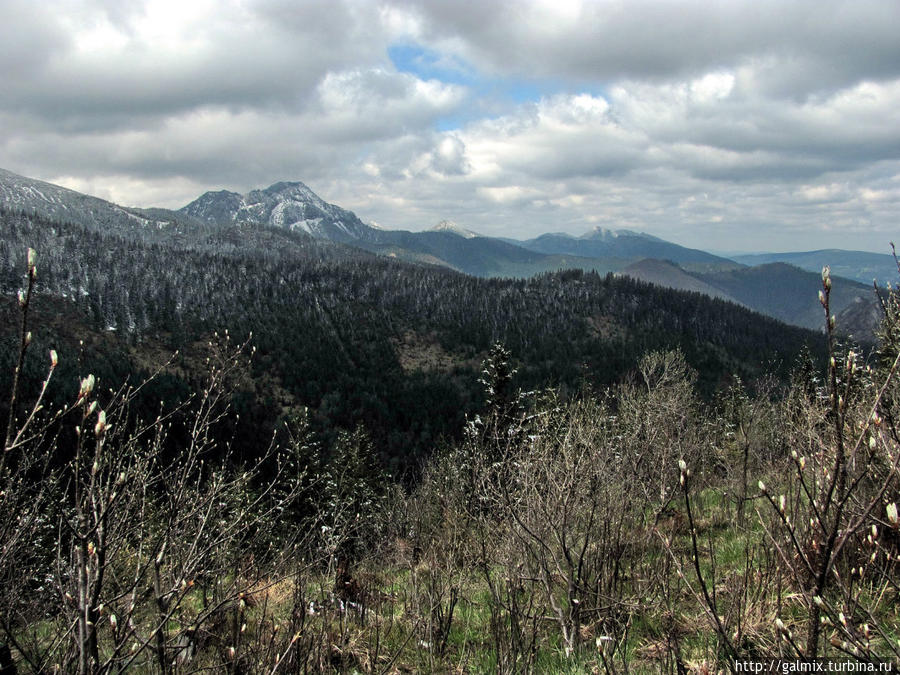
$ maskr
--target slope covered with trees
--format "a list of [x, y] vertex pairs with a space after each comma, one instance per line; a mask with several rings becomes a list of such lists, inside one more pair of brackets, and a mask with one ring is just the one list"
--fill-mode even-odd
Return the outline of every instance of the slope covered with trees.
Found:
[[[66, 356], [38, 349], [39, 305], [52, 299], [36, 292], [41, 260], [29, 250], [13, 324], [11, 408], [0, 467], [0, 668], [22, 672], [434, 672], [682, 672], [733, 668], [738, 660], [818, 658], [867, 664], [900, 663], [896, 634], [900, 515], [900, 436], [897, 429], [900, 299], [889, 295], [879, 350], [868, 359], [839, 343], [830, 320], [823, 336], [829, 358], [824, 371], [802, 358], [786, 383], [772, 380], [752, 393], [737, 379], [713, 401], [703, 400], [697, 372], [680, 349], [648, 351], [611, 387], [564, 396], [559, 387], [522, 391], [511, 351], [495, 342], [480, 367], [481, 402], [455, 439], [428, 457], [416, 482], [402, 487], [383, 474], [374, 440], [362, 429], [338, 432], [327, 445], [309, 427], [305, 414], [294, 415], [252, 456], [237, 436], [234, 412], [253, 372], [252, 348], [221, 333], [205, 342], [191, 395], [178, 403], [138, 412], [153, 377], [110, 390], [92, 373], [77, 378], [61, 406], [49, 400]], [[643, 301], [645, 287], [597, 278], [604, 296]], [[574, 275], [537, 281], [573, 287], [564, 297], [590, 296], [594, 279]], [[42, 386], [29, 390], [18, 377], [31, 362]], [[822, 319], [830, 315], [831, 278], [822, 279]], [[513, 295], [518, 285], [496, 283], [491, 295]]]
[[[646, 350], [679, 348], [701, 375], [701, 385], [707, 395], [735, 374], [750, 379], [773, 367], [783, 373], [805, 346], [818, 343], [813, 334], [793, 329], [730, 304], [630, 281], [575, 270], [523, 280], [478, 279], [447, 271], [373, 257], [358, 250], [273, 228], [227, 228], [200, 240], [175, 239], [152, 244], [13, 212], [3, 212], [0, 260], [5, 261], [1, 287], [10, 297], [21, 283], [15, 264], [29, 244], [42, 253], [38, 298], [49, 297], [87, 329], [149, 369], [161, 354], [182, 350], [173, 372], [189, 377], [197, 365], [196, 351], [214, 331], [227, 330], [241, 338], [254, 334], [253, 415], [270, 426], [293, 409], [310, 408], [315, 424], [330, 435], [363, 424], [374, 436], [382, 453], [397, 467], [407, 466], [444, 436], [458, 436], [464, 415], [480, 403], [475, 381], [479, 361], [496, 340], [505, 343], [520, 364], [516, 384], [527, 389], [553, 384], [573, 391], [585, 385], [602, 388], [620, 379]], [[417, 351], [437, 350], [444, 355], [443, 366], [417, 365]], [[66, 344], [64, 324], [57, 339]]]

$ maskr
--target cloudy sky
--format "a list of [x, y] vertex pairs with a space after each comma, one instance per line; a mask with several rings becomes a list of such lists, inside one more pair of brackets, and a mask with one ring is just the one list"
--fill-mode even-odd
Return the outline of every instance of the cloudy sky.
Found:
[[639, 229], [689, 246], [725, 251], [790, 250], [836, 247], [883, 251], [900, 230], [900, 3], [895, 0], [736, 0], [729, 2], [654, 0], [435, 0], [427, 2], [356, 0], [1, 0], [0, 5], [0, 167], [130, 205], [180, 207], [208, 189], [245, 191], [281, 180], [302, 180], [324, 198], [384, 227], [420, 230], [447, 218], [484, 234], [525, 238], [549, 231], [581, 233], [595, 226]]

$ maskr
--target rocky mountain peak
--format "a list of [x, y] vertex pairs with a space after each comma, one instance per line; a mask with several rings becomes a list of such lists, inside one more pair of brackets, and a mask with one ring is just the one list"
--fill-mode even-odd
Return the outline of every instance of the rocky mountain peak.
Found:
[[319, 238], [342, 242], [370, 240], [376, 231], [366, 225], [353, 213], [323, 200], [301, 181], [291, 182], [277, 182], [267, 188], [253, 190], [244, 195], [226, 191], [209, 192], [179, 210], [212, 225], [237, 222], [244, 224], [285, 228], [294, 231], [302, 231]]

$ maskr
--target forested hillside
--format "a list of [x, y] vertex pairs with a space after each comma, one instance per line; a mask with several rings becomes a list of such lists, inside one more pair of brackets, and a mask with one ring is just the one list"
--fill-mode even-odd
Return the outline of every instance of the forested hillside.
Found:
[[[442, 269], [402, 263], [284, 229], [232, 226], [200, 237], [177, 237], [156, 243], [4, 210], [0, 253], [3, 292], [11, 299], [19, 286], [22, 253], [29, 245], [41, 253], [36, 307], [51, 301], [74, 318], [40, 339], [73, 344], [65, 329], [75, 325], [103, 337], [107, 346], [148, 370], [165, 354], [181, 350], [171, 377], [196, 375], [195, 350], [214, 332], [228, 330], [240, 340], [253, 333], [255, 389], [249, 414], [270, 428], [293, 409], [308, 407], [318, 428], [331, 437], [340, 428], [366, 427], [386, 461], [397, 470], [430, 451], [441, 437], [458, 437], [466, 414], [476, 411], [482, 403], [476, 381], [481, 361], [494, 341], [506, 344], [518, 366], [515, 385], [528, 389], [554, 385], [571, 392], [586, 386], [602, 388], [621, 379], [647, 350], [679, 348], [700, 374], [701, 389], [708, 395], [738, 374], [748, 381], [768, 371], [785, 373], [805, 347], [821, 354], [819, 338], [721, 301], [582, 271], [566, 271], [525, 280], [477, 279]], [[13, 346], [6, 337], [6, 363]]]
[[[796, 360], [788, 379], [762, 378], [754, 387], [708, 378], [730, 363], [753, 374], [752, 354], [787, 355], [778, 325], [730, 305], [610, 277], [568, 272], [524, 282], [484, 281], [379, 260], [301, 261], [160, 247], [117, 249], [116, 240], [75, 231], [98, 255], [73, 278], [27, 248], [17, 300], [4, 309], [9, 336], [4, 344], [11, 406], [0, 470], [0, 668], [17, 672], [364, 672], [585, 673], [709, 671], [763, 658], [836, 660], [896, 664], [900, 440], [897, 429], [900, 299], [890, 294], [879, 349], [867, 357], [838, 342], [832, 321], [825, 322], [825, 370], [807, 356]], [[124, 325], [117, 309], [95, 308], [77, 283], [101, 279], [90, 291], [108, 299], [125, 277], [105, 282], [104, 267], [127, 255], [135, 275], [167, 262], [193, 292], [173, 291], [171, 313], [189, 332]], [[379, 455], [400, 466], [414, 457], [388, 454], [396, 447], [417, 448], [405, 422], [423, 414], [457, 416], [448, 370], [460, 382], [475, 381], [472, 414], [424, 457], [412, 481], [393, 481]], [[584, 386], [574, 393], [562, 385], [523, 391], [521, 385], [575, 358]], [[399, 392], [409, 394], [405, 419], [364, 416]], [[252, 342], [209, 330], [212, 320], [262, 329]], [[296, 402], [317, 392], [290, 388], [287, 378], [328, 390], [311, 416]], [[274, 282], [219, 288], [234, 267]], [[349, 418], [356, 428], [338, 429], [341, 396], [361, 404]], [[75, 298], [37, 289], [43, 270]], [[152, 374], [168, 343], [182, 343], [183, 352]], [[822, 275], [822, 319], [829, 315], [832, 279]], [[629, 337], [649, 351], [627, 363]], [[479, 346], [504, 336], [524, 357], [494, 341], [480, 359]], [[12, 218], [8, 232], [48, 225]], [[479, 372], [456, 366], [467, 348]], [[89, 254], [75, 245], [66, 252], [70, 262]], [[156, 292], [137, 283], [129, 300]], [[384, 435], [378, 425], [390, 421], [399, 436]], [[47, 250], [66, 229], [56, 223]], [[432, 382], [403, 377], [434, 372]], [[719, 384], [713, 400], [702, 393]]]

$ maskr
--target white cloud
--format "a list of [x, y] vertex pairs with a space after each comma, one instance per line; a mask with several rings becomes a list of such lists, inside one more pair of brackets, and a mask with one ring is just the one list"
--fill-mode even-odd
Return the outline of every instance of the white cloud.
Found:
[[[280, 180], [302, 179], [327, 198], [387, 227], [426, 228], [444, 217], [487, 234], [531, 236], [550, 230], [585, 231], [591, 224], [642, 229], [695, 246], [762, 249], [819, 245], [854, 246], [881, 250], [900, 217], [900, 42], [896, 38], [900, 4], [873, 0], [783, 3], [779, 0], [737, 0], [728, 3], [597, 0], [467, 3], [346, 0], [222, 0], [63, 0], [51, 4], [11, 0], [0, 4], [0, 64], [5, 76], [0, 105], [0, 166], [130, 204], [180, 206], [207, 189], [246, 190]], [[387, 52], [397, 42], [422, 45], [435, 65], [458, 77], [453, 83], [397, 71]], [[527, 101], [521, 92], [544, 92]]]

